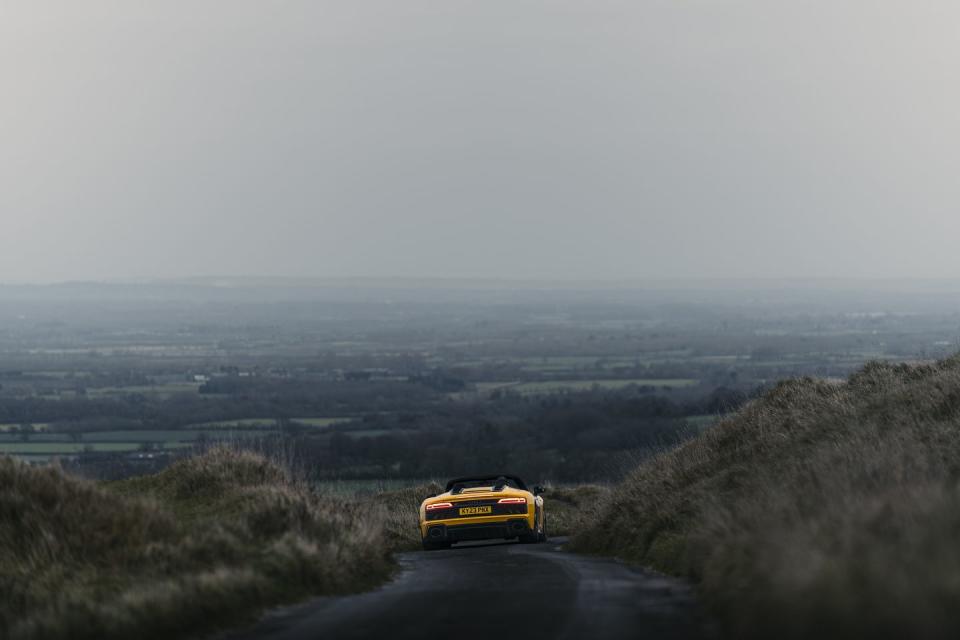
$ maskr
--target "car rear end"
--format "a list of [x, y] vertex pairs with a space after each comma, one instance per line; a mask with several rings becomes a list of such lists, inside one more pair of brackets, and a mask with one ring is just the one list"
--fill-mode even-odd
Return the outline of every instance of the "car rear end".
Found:
[[509, 539], [531, 535], [535, 526], [535, 506], [531, 495], [522, 495], [527, 492], [512, 492], [506, 496], [504, 492], [488, 492], [483, 494], [443, 495], [427, 500], [421, 508], [420, 520], [421, 534], [425, 545], [445, 546], [457, 542], [478, 540]]

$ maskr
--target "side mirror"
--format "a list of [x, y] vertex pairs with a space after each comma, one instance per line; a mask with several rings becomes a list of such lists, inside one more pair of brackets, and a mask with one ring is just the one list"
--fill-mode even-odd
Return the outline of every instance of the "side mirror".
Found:
[[547, 490], [544, 486], [537, 485], [533, 487], [533, 492], [534, 496], [541, 495], [547, 492]]

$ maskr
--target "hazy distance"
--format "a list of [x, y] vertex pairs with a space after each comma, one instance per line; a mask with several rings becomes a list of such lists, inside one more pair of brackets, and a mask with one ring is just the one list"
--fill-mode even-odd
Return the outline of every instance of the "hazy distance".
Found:
[[0, 8], [0, 282], [250, 275], [335, 278], [352, 277], [580, 279], [818, 277], [959, 277], [960, 91], [957, 84], [959, 4], [941, 1], [602, 0], [177, 1], [161, 2], [8, 0]]

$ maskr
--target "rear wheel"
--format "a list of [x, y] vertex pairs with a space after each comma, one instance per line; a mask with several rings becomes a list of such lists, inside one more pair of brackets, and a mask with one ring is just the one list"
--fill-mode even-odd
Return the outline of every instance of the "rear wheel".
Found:
[[428, 551], [444, 549], [449, 549], [452, 543], [448, 542], [434, 542], [423, 540], [422, 543], [424, 551]]
[[538, 543], [543, 541], [542, 517], [542, 513], [538, 515], [535, 521], [534, 528], [530, 533], [524, 534], [519, 536], [519, 542], [526, 544], [531, 544]]
[[545, 514], [541, 514], [541, 523], [540, 530], [538, 534], [538, 542], [544, 543], [548, 540], [546, 527], [545, 520]]

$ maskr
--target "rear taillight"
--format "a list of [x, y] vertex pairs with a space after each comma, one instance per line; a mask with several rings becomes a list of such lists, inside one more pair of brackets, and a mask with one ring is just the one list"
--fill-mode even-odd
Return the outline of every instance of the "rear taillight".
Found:
[[508, 497], [506, 498], [502, 498], [498, 500], [498, 504], [526, 504], [526, 499], [521, 497]]
[[430, 511], [445, 509], [449, 509], [453, 507], [453, 504], [449, 502], [441, 502], [439, 503], [434, 503], [426, 505], [425, 510], [429, 512]]

